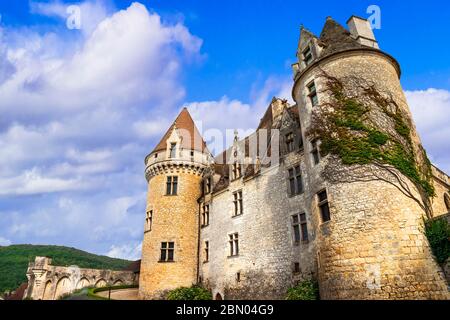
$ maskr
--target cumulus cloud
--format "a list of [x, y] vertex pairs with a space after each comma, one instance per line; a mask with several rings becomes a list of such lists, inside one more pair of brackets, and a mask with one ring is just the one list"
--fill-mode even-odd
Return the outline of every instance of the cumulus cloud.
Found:
[[114, 245], [113, 244], [107, 254], [109, 256], [115, 258], [121, 258], [134, 261], [137, 260], [141, 259], [142, 243], [137, 243], [139, 244], [133, 243], [135, 244], [122, 245], [118, 246]]
[[[267, 79], [261, 87], [254, 86], [250, 95], [250, 102], [246, 103], [241, 101], [224, 96], [219, 100], [195, 102], [191, 102], [186, 105], [209, 147], [209, 150], [214, 154], [221, 152], [232, 143], [233, 139], [234, 129], [238, 130], [239, 134], [242, 138], [252, 132], [256, 129], [273, 96], [286, 99], [291, 103], [293, 103], [291, 95], [292, 82], [288, 79], [272, 76]], [[217, 136], [222, 136], [221, 142], [216, 140]]]
[[450, 174], [450, 151], [448, 145], [450, 134], [450, 91], [430, 88], [426, 90], [407, 91], [406, 94], [416, 125], [424, 146], [429, 156], [431, 161], [443, 170]]
[[201, 58], [202, 40], [195, 36], [181, 23], [167, 23], [155, 12], [151, 12], [142, 4], [134, 3], [124, 10], [117, 11], [106, 1], [87, 1], [80, 3], [83, 22], [81, 30], [68, 31], [65, 25], [67, 4], [61, 1], [39, 2], [31, 1], [31, 13], [57, 18], [61, 26], [44, 32], [41, 28], [0, 26], [0, 147], [2, 154], [0, 161], [0, 231], [13, 242], [65, 244], [100, 253], [108, 252], [113, 244], [118, 248], [124, 243], [138, 242], [142, 239], [146, 186], [143, 170], [143, 159], [153, 146], [153, 139], [163, 134], [185, 95], [185, 89], [180, 80], [184, 65]]

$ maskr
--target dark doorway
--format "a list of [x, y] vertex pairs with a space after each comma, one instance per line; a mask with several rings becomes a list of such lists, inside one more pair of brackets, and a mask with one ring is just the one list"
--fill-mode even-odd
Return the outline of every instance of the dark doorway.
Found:
[[217, 293], [215, 297], [215, 300], [223, 300], [223, 299], [220, 293]]

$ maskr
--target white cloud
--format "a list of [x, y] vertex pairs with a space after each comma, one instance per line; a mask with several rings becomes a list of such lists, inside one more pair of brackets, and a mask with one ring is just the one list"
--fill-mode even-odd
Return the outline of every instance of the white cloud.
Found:
[[7, 246], [11, 245], [11, 241], [5, 238], [1, 237], [0, 238], [0, 246]]
[[114, 258], [120, 258], [134, 261], [137, 260], [141, 259], [142, 243], [132, 243], [134, 244], [124, 245], [118, 245], [120, 246], [112, 245], [111, 247], [107, 254], [107, 256]]
[[430, 88], [432, 89], [413, 91], [407, 91], [406, 94], [413, 116], [418, 131], [424, 146], [432, 162], [448, 173], [450, 173], [450, 149], [448, 145], [450, 134], [450, 91]]
[[0, 31], [0, 145], [0, 191], [1, 207], [0, 232], [14, 242], [64, 244], [95, 252], [107, 252], [113, 242], [118, 248], [123, 243], [139, 242], [142, 237], [145, 205], [146, 183], [143, 172], [143, 160], [153, 146], [152, 138], [162, 135], [184, 96], [185, 89], [180, 80], [184, 65], [201, 58], [202, 40], [191, 34], [182, 23], [167, 23], [155, 12], [150, 12], [142, 4], [134, 3], [124, 10], [116, 11], [102, 1], [86, 1], [80, 4], [85, 23], [82, 32], [67, 30], [65, 26], [65, 4], [59, 0], [41, 4], [35, 1], [30, 4], [33, 13], [61, 18], [60, 29], [56, 28], [46, 32], [39, 28], [1, 26]]
[[[278, 77], [269, 77], [264, 83], [262, 88], [254, 86], [251, 93], [250, 102], [247, 103], [224, 96], [219, 100], [195, 102], [191, 102], [186, 105], [195, 121], [199, 129], [209, 146], [210, 151], [214, 154], [221, 152], [232, 143], [234, 129], [237, 129], [241, 138], [253, 132], [259, 124], [259, 121], [263, 116], [271, 100], [274, 96], [285, 99], [292, 103], [291, 92], [292, 84], [291, 80]], [[217, 136], [222, 136], [222, 141], [216, 141]]]

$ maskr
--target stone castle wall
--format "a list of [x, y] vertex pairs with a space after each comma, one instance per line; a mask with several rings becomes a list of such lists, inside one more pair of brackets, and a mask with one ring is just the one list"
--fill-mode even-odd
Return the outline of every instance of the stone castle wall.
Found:
[[[305, 194], [292, 197], [288, 196], [287, 177], [287, 168], [299, 164], [303, 165], [303, 154], [290, 154], [280, 165], [263, 170], [258, 176], [246, 181], [242, 179], [231, 182], [228, 189], [206, 200], [210, 205], [210, 225], [201, 229], [201, 242], [200, 276], [203, 284], [212, 290], [214, 297], [219, 293], [224, 299], [284, 299], [288, 288], [300, 279], [313, 277], [316, 273], [315, 256], [313, 248], [313, 229], [309, 228], [309, 243], [294, 244], [294, 239], [291, 219], [292, 215], [307, 212], [307, 220], [311, 216], [304, 208]], [[233, 191], [242, 190], [243, 194], [243, 214], [233, 218]], [[239, 236], [239, 255], [235, 257], [229, 257], [230, 253], [228, 235], [237, 232]], [[204, 242], [209, 240], [210, 254], [209, 262], [205, 262]], [[300, 263], [300, 273], [294, 273], [294, 262]], [[237, 273], [240, 273], [240, 281], [237, 280]]]
[[[441, 269], [434, 260], [422, 229], [423, 210], [412, 200], [403, 195], [399, 190], [390, 184], [379, 181], [372, 181], [361, 183], [340, 183], [331, 185], [320, 175], [327, 161], [323, 159], [321, 165], [314, 167], [307, 161], [311, 188], [317, 192], [326, 186], [331, 208], [332, 220], [323, 224], [320, 220], [316, 197], [311, 197], [308, 205], [313, 213], [312, 220], [317, 233], [316, 241], [319, 270], [319, 282], [322, 299], [408, 299], [412, 298], [429, 299], [449, 298], [445, 279]], [[325, 60], [318, 66], [329, 74], [341, 77], [353, 75], [362, 76], [376, 83], [380, 91], [390, 92], [402, 108], [410, 114], [398, 77], [398, 71], [390, 59], [379, 53], [360, 51], [351, 51]], [[310, 125], [312, 109], [305, 95], [306, 84], [315, 78], [319, 93], [322, 88], [318, 77], [320, 70], [314, 67], [298, 81], [294, 88], [294, 97], [299, 107], [302, 127], [307, 129]], [[420, 141], [413, 126], [412, 137], [416, 147]], [[311, 144], [306, 144], [308, 150]]]
[[[183, 286], [190, 286], [197, 282], [198, 222], [198, 205], [197, 200], [200, 196], [200, 189], [201, 175], [188, 169], [187, 170], [174, 166], [169, 170], [156, 175], [150, 178], [147, 202], [147, 211], [153, 210], [152, 231], [147, 231], [144, 236], [142, 251], [141, 271], [139, 289], [140, 298], [147, 299], [162, 298], [167, 291]], [[162, 242], [175, 242], [174, 262], [160, 262], [160, 247]], [[178, 175], [178, 196], [166, 196], [166, 179], [167, 175]]]
[[36, 257], [34, 262], [30, 263], [27, 271], [28, 285], [24, 298], [30, 298], [34, 300], [56, 300], [66, 294], [69, 294], [75, 290], [87, 287], [98, 287], [118, 285], [134, 285], [138, 283], [138, 275], [131, 271], [120, 271], [80, 268], [73, 266], [67, 267], [51, 265], [51, 259], [44, 257]]

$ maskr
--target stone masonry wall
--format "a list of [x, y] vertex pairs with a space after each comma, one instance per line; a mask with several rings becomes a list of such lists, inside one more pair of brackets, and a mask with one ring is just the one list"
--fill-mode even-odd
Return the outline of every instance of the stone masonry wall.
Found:
[[[313, 226], [317, 231], [316, 241], [321, 299], [448, 299], [449, 295], [442, 270], [435, 261], [423, 232], [422, 220], [423, 212], [416, 202], [406, 197], [393, 185], [379, 181], [352, 183], [328, 184], [322, 177], [321, 173], [326, 163], [326, 158], [319, 166], [313, 166], [310, 158], [306, 156], [306, 166], [309, 173], [309, 183], [313, 194], [326, 187], [330, 203], [332, 220], [322, 224], [315, 196], [309, 197], [307, 205], [311, 209]], [[321, 62], [318, 66], [330, 74], [340, 77], [351, 75], [363, 76], [376, 83], [380, 90], [391, 93], [398, 103], [410, 114], [398, 77], [397, 70], [388, 58], [377, 53], [360, 51], [341, 54]], [[312, 109], [306, 94], [306, 84], [315, 79], [319, 94], [319, 99], [326, 99], [321, 93], [321, 83], [318, 77], [319, 68], [315, 68], [306, 73], [296, 83], [294, 89], [294, 97], [299, 107], [302, 128], [309, 128]], [[419, 138], [413, 126], [413, 141], [418, 149]], [[310, 144], [306, 143], [306, 152], [311, 152]]]
[[35, 261], [29, 264], [27, 273], [28, 281], [28, 286], [24, 296], [36, 300], [56, 300], [62, 296], [70, 293], [78, 289], [89, 287], [98, 287], [118, 285], [133, 285], [137, 284], [137, 276], [131, 271], [118, 271], [94, 269], [80, 268], [73, 266], [67, 267], [51, 265], [51, 259], [43, 257], [36, 257]]
[[[306, 174], [302, 159], [304, 154], [292, 153], [278, 166], [263, 170], [260, 175], [248, 181], [238, 180], [231, 183], [228, 189], [206, 201], [210, 204], [210, 225], [201, 229], [201, 239], [200, 276], [204, 285], [211, 289], [214, 297], [219, 293], [224, 299], [284, 299], [288, 288], [301, 278], [311, 278], [316, 272], [315, 257], [311, 233], [309, 243], [301, 243], [297, 245], [293, 242], [292, 215], [306, 212], [308, 223], [310, 215], [304, 208], [304, 194], [289, 198], [287, 190], [287, 168], [295, 164], [302, 164], [302, 171]], [[241, 189], [243, 193], [243, 215], [232, 218], [234, 208], [232, 193]], [[229, 257], [230, 253], [228, 237], [232, 233], [239, 233], [239, 257]], [[204, 241], [209, 241], [210, 252], [209, 257], [209, 262], [205, 262]], [[297, 274], [293, 273], [294, 262], [300, 263], [301, 272]], [[240, 281], [237, 280], [237, 273], [240, 273]]]
[[[198, 205], [197, 200], [200, 196], [200, 188], [201, 176], [193, 172], [174, 166], [172, 170], [165, 173], [154, 176], [150, 179], [147, 202], [147, 210], [153, 210], [153, 217], [152, 230], [145, 233], [143, 242], [139, 294], [141, 299], [158, 299], [163, 298], [167, 291], [183, 286], [189, 287], [197, 282], [198, 211]], [[161, 242], [175, 242], [174, 262], [160, 262], [160, 254]], [[178, 196], [165, 196], [167, 175], [178, 175]]]

